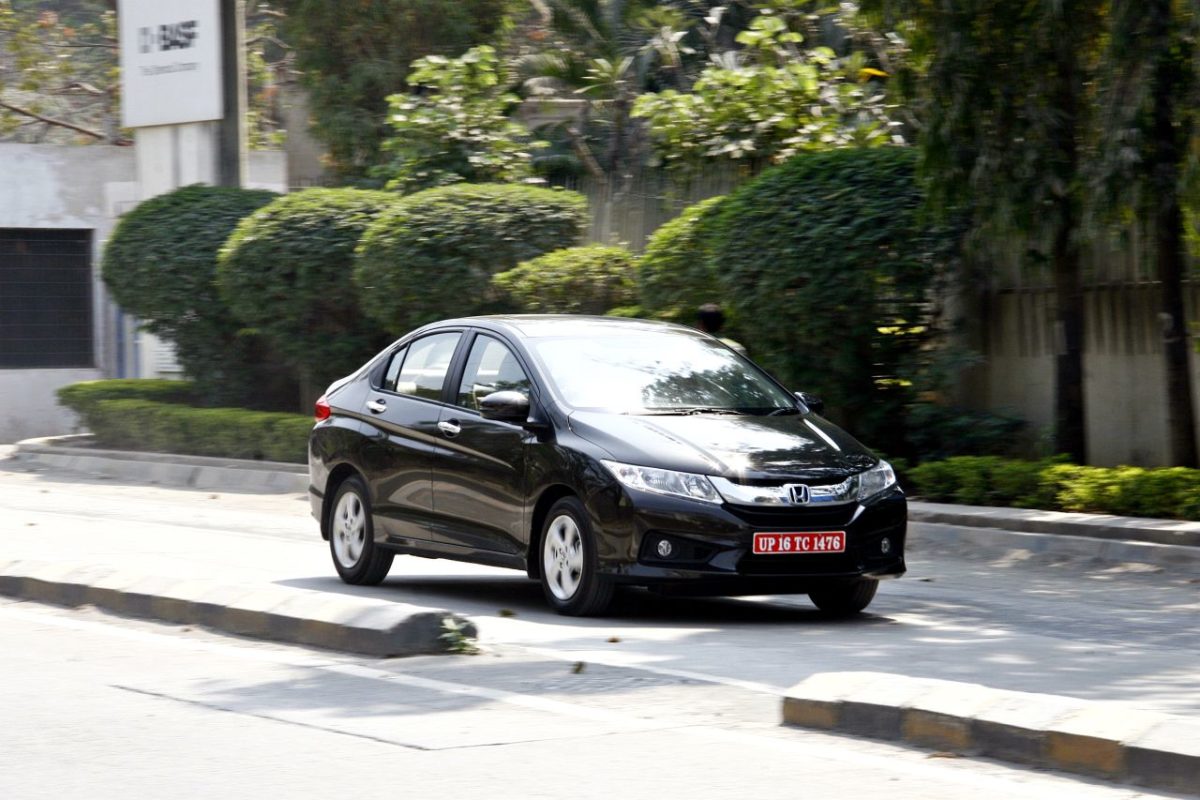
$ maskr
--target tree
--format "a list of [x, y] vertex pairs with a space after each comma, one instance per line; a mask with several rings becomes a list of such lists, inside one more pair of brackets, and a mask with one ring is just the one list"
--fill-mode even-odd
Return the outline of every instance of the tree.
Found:
[[1080, 241], [1086, 188], [1084, 174], [1092, 122], [1089, 90], [1104, 32], [1100, 3], [1090, 0], [957, 0], [952, 5], [914, 0], [867, 0], [863, 6], [908, 20], [909, 33], [919, 51], [913, 61], [924, 66], [917, 90], [923, 128], [919, 141], [933, 204], [943, 209], [960, 208], [969, 212], [975, 231], [1018, 232], [1037, 244], [1044, 242], [1052, 272], [1056, 298], [1055, 325], [1059, 347], [1055, 363], [1055, 450], [1083, 464], [1086, 458], [1085, 415], [1083, 385], [1083, 299]]
[[216, 276], [220, 293], [234, 315], [244, 324], [267, 339], [278, 354], [299, 374], [306, 407], [329, 382], [353, 371], [384, 344], [387, 335], [365, 317], [353, 282], [354, 250], [365, 229], [397, 198], [388, 192], [316, 188], [283, 195], [243, 218], [220, 251]]
[[520, 99], [504, 90], [505, 76], [493, 47], [479, 45], [457, 59], [430, 55], [414, 62], [407, 79], [412, 91], [388, 97], [391, 134], [383, 141], [382, 149], [391, 159], [372, 171], [373, 176], [387, 179], [386, 188], [409, 192], [457, 182], [515, 182], [532, 178], [531, 151], [540, 145], [523, 126], [506, 116]]
[[1106, 195], [1117, 213], [1131, 205], [1151, 234], [1160, 287], [1160, 316], [1166, 375], [1167, 418], [1171, 463], [1177, 466], [1197, 467], [1196, 435], [1189, 362], [1189, 341], [1182, 280], [1187, 270], [1182, 197], [1186, 175], [1200, 96], [1194, 63], [1194, 42], [1200, 31], [1193, 8], [1171, 0], [1112, 0], [1110, 45], [1108, 49], [1102, 126], [1105, 143], [1102, 176], [1110, 190]]
[[728, 52], [701, 73], [689, 93], [671, 89], [639, 97], [633, 108], [634, 116], [647, 118], [658, 151], [667, 164], [692, 168], [715, 159], [747, 160], [761, 163], [779, 163], [802, 151], [889, 143], [893, 139], [882, 90], [876, 83], [883, 71], [868, 67], [860, 54], [841, 58], [828, 46], [801, 47], [806, 37], [790, 26], [786, 18], [765, 9], [736, 37], [745, 50]]
[[284, 39], [295, 49], [296, 62], [310, 91], [316, 134], [328, 147], [334, 168], [344, 179], [363, 180], [370, 168], [382, 162], [381, 145], [386, 135], [387, 98], [407, 89], [406, 77], [412, 62], [428, 54], [455, 55], [492, 39], [506, 21], [508, 0], [345, 0], [282, 0], [281, 5], [287, 16], [283, 24]]
[[119, 84], [116, 71], [117, 55], [116, 13], [104, 2], [89, 0], [69, 9], [15, 7], [13, 0], [0, 0], [0, 138], [16, 141], [67, 143], [90, 142], [120, 143], [126, 140], [119, 127]]

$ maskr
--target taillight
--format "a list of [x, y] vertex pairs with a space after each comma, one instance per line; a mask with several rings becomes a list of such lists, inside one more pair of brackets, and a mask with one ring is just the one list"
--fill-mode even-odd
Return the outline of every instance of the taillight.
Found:
[[314, 413], [315, 419], [318, 422], [329, 418], [331, 414], [331, 408], [324, 394], [315, 403]]

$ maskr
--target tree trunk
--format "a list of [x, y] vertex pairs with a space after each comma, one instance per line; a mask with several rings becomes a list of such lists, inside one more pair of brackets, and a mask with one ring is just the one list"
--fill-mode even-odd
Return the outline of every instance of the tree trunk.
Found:
[[1149, 166], [1152, 178], [1151, 221], [1161, 295], [1160, 314], [1166, 377], [1169, 448], [1171, 463], [1176, 466], [1197, 467], [1197, 453], [1189, 358], [1190, 343], [1183, 299], [1182, 281], [1186, 266], [1183, 242], [1183, 222], [1179, 199], [1180, 165], [1183, 158], [1183, 139], [1188, 133], [1177, 125], [1177, 97], [1182, 81], [1182, 60], [1189, 55], [1179, 51], [1185, 44], [1173, 41], [1171, 0], [1152, 0], [1146, 11], [1149, 34], [1156, 56], [1153, 71], [1153, 129], [1151, 134]]
[[1056, 352], [1055, 413], [1055, 453], [1068, 455], [1074, 463], [1087, 464], [1083, 360], [1083, 325], [1084, 309], [1080, 254], [1076, 236], [1079, 220], [1076, 185], [1079, 171], [1078, 137], [1081, 124], [1079, 44], [1071, 35], [1060, 35], [1055, 44], [1054, 87], [1051, 93], [1059, 118], [1051, 133], [1054, 170], [1058, 183], [1054, 204], [1052, 258], [1057, 307], [1055, 325]]
[[1070, 198], [1060, 198], [1052, 255], [1057, 306], [1055, 328], [1057, 344], [1055, 366], [1055, 453], [1068, 455], [1073, 463], [1085, 464], [1087, 456], [1085, 422], [1083, 359], [1083, 319], [1084, 307], [1079, 248], [1074, 240], [1076, 221], [1074, 204]]

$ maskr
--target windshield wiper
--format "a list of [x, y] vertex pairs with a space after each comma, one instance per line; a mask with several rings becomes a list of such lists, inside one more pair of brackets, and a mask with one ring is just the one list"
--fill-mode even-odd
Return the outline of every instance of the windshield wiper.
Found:
[[704, 414], [727, 415], [743, 415], [747, 413], [737, 408], [723, 407], [682, 406], [678, 407], [647, 408], [643, 411], [645, 415], [700, 415]]
[[777, 416], [799, 414], [799, 409], [792, 407], [780, 407], [772, 410], [767, 413], [766, 416]]

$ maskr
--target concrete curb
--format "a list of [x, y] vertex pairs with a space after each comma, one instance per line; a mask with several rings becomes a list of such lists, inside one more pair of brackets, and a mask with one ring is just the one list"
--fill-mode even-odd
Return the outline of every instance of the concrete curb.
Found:
[[197, 625], [228, 633], [378, 657], [447, 653], [447, 642], [441, 639], [449, 620], [457, 624], [465, 637], [477, 636], [476, 626], [450, 611], [377, 600], [267, 587], [240, 586], [201, 581], [139, 576], [93, 566], [27, 561], [0, 562], [0, 595], [68, 607], [91, 605], [128, 616], [179, 624]]
[[909, 519], [913, 521], [937, 523], [978, 528], [1001, 528], [1011, 532], [1043, 533], [1109, 540], [1127, 540], [1166, 545], [1200, 548], [1200, 522], [1136, 518], [1097, 514], [1070, 513], [1024, 509], [965, 506], [909, 501]]
[[995, 689], [973, 684], [871, 672], [817, 673], [788, 690], [783, 700], [783, 724], [901, 742], [925, 748], [980, 756], [1171, 791], [1195, 792], [1200, 785], [1200, 721], [1137, 710], [1121, 704]]
[[110, 479], [128, 480], [212, 491], [238, 491], [258, 493], [306, 493], [308, 489], [307, 466], [288, 463], [110, 450], [88, 447], [91, 434], [25, 439], [16, 444], [13, 458], [19, 461], [53, 469], [84, 473]]

